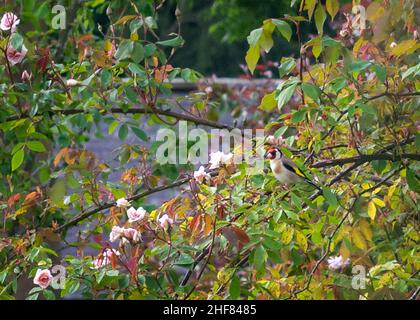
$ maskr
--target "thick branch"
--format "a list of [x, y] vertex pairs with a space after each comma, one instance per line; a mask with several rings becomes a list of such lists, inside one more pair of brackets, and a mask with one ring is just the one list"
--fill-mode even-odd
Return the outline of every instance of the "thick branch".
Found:
[[[234, 127], [229, 125], [220, 123], [191, 115], [181, 113], [173, 111], [160, 109], [156, 108], [152, 110], [144, 108], [131, 108], [124, 110], [121, 108], [111, 108], [109, 109], [98, 109], [101, 113], [105, 114], [109, 113], [110, 114], [116, 113], [117, 114], [157, 114], [174, 118], [179, 120], [183, 120], [192, 122], [196, 124], [222, 129], [234, 130]], [[52, 110], [45, 113], [51, 116], [58, 115], [74, 115], [76, 114], [87, 113], [92, 110], [71, 109], [73, 110]], [[29, 118], [29, 115], [25, 114], [20, 115], [22, 116], [14, 116], [10, 117], [5, 121], [13, 121], [18, 120], [24, 118]]]

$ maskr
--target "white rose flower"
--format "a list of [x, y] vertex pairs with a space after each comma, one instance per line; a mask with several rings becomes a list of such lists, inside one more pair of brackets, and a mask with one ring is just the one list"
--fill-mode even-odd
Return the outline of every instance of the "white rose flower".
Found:
[[220, 151], [215, 152], [210, 154], [210, 159], [209, 163], [211, 164], [210, 169], [214, 169], [219, 168], [220, 164], [231, 164], [233, 161], [233, 154], [231, 153], [226, 154]]
[[210, 174], [209, 174], [205, 172], [205, 168], [202, 166], [201, 165], [198, 171], [194, 171], [194, 178], [197, 182], [202, 183], [205, 178], [206, 180], [210, 179]]
[[129, 206], [130, 204], [130, 202], [124, 198], [121, 198], [116, 201], [116, 203], [117, 207], [121, 208], [125, 208]]
[[336, 271], [342, 269], [346, 267], [350, 264], [350, 260], [348, 257], [344, 262], [342, 256], [340, 255], [341, 256], [331, 257], [328, 260], [328, 265], [329, 269]]

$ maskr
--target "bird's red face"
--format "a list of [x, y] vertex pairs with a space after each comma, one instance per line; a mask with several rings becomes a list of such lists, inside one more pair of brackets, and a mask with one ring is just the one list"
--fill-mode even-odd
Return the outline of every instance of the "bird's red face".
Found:
[[281, 157], [281, 151], [276, 148], [272, 148], [268, 149], [265, 155], [265, 158], [271, 160], [276, 159], [280, 159]]

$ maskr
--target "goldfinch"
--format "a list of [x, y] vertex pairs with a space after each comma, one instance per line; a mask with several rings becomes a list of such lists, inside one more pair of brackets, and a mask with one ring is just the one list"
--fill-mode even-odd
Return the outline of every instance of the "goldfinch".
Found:
[[276, 179], [282, 184], [291, 185], [301, 181], [304, 181], [309, 184], [319, 189], [321, 188], [311, 181], [298, 167], [291, 159], [283, 155], [279, 148], [272, 148], [268, 149], [265, 155], [265, 158], [270, 160], [270, 167]]

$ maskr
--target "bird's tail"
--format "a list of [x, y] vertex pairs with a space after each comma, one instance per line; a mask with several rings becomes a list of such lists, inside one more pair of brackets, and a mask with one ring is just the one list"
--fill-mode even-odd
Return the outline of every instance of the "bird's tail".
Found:
[[320, 187], [309, 179], [307, 178], [305, 178], [305, 180], [306, 182], [314, 187], [320, 191], [322, 191], [321, 187]]

